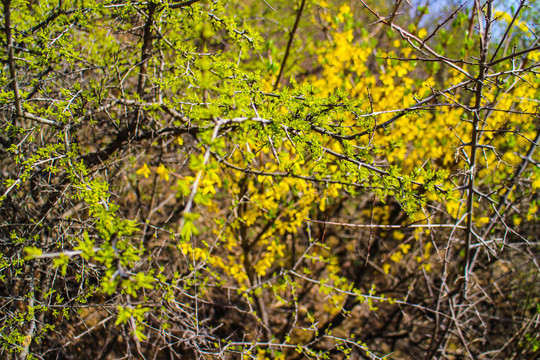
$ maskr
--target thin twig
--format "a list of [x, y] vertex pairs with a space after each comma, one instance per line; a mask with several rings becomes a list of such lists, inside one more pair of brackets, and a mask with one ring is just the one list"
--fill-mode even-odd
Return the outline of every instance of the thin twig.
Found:
[[[482, 131], [478, 128], [481, 121], [480, 117], [480, 113], [482, 106], [484, 82], [490, 66], [485, 65], [488, 54], [489, 43], [491, 36], [492, 14], [493, 1], [487, 1], [487, 12], [485, 16], [485, 29], [481, 25], [481, 20], [479, 16], [479, 22], [481, 29], [480, 35], [481, 43], [478, 79], [476, 83], [475, 104], [472, 111], [473, 115], [473, 120], [470, 147], [471, 147], [468, 173], [467, 194], [467, 212], [465, 256], [466, 258], [464, 273], [465, 281], [461, 291], [466, 291], [469, 274], [469, 270], [471, 258], [471, 246], [474, 235], [473, 224], [474, 201], [475, 189], [475, 181], [477, 170], [476, 164], [477, 160], [478, 141]], [[480, 5], [478, 0], [477, 5], [480, 14]]]
[[155, 3], [151, 2], [148, 6], [147, 20], [144, 27], [143, 44], [141, 51], [141, 56], [139, 76], [138, 81], [137, 92], [140, 98], [143, 98], [146, 81], [147, 71], [147, 64], [151, 57], [152, 47], [153, 42], [152, 37], [153, 17], [156, 10], [157, 5]]
[[297, 29], [306, 1], [307, 0], [302, 0], [299, 10], [298, 10], [295, 22], [293, 28], [290, 33], [284, 57], [283, 58], [278, 76], [274, 85], [274, 92], [278, 87], [281, 79], [283, 75], [286, 64], [294, 38]]
[[4, 10], [4, 30], [6, 37], [6, 44], [8, 56], [8, 62], [10, 70], [10, 76], [12, 81], [11, 85], [14, 95], [15, 106], [16, 110], [16, 114], [18, 117], [22, 117], [23, 113], [18, 86], [16, 75], [16, 67], [14, 58], [13, 43], [12, 31], [11, 26], [11, 0], [3, 0]]
[[521, 10], [524, 6], [525, 4], [525, 0], [521, 0], [521, 1], [518, 8], [506, 30], [497, 47], [491, 58], [490, 62], [494, 62], [493, 61], [497, 55], [502, 45], [505, 41], [517, 18]]
[[200, 1], [201, 0], [188, 0], [180, 3], [170, 4], [169, 3], [168, 8], [173, 9], [181, 8], [189, 6], [196, 3]]
[[309, 222], [320, 223], [330, 225], [342, 226], [346, 227], [365, 228], [371, 228], [394, 229], [419, 228], [458, 228], [463, 229], [466, 227], [453, 224], [406, 224], [400, 225], [378, 224], [356, 224], [336, 222], [329, 221], [325, 221], [310, 219], [305, 220]]

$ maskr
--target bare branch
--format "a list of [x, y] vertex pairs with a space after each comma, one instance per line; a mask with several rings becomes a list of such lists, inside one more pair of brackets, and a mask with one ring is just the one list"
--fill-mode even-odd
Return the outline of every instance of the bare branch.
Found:
[[305, 6], [306, 0], [301, 0], [300, 6], [297, 12], [295, 22], [292, 29], [289, 34], [289, 38], [285, 52], [276, 81], [274, 85], [274, 92], [278, 87], [281, 79], [285, 70], [285, 67], [287, 62], [294, 38], [296, 32]]
[[23, 114], [19, 91], [16, 71], [16, 67], [13, 48], [14, 48], [13, 42], [13, 38], [11, 24], [11, 0], [3, 0], [4, 10], [4, 30], [6, 38], [6, 44], [8, 56], [8, 61], [10, 72], [11, 82], [11, 86], [14, 96], [15, 107], [17, 116], [21, 117]]

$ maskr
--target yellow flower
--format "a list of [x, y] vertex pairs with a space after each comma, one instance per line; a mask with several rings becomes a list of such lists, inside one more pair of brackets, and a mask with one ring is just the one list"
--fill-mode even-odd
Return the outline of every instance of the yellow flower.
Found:
[[402, 260], [403, 256], [403, 254], [399, 251], [398, 251], [393, 254], [392, 254], [390, 258], [393, 262], [398, 263]]
[[532, 185], [532, 189], [535, 189], [540, 188], [540, 176], [539, 176], [532, 182], [531, 187]]
[[319, 209], [320, 211], [324, 211], [326, 207], [326, 197], [323, 197], [320, 202], [319, 205]]
[[478, 220], [479, 223], [483, 225], [484, 224], [488, 224], [490, 222], [490, 218], [488, 217], [480, 217]]
[[540, 51], [533, 51], [529, 53], [527, 57], [532, 60], [535, 61], [539, 61], [540, 59]]
[[447, 210], [450, 215], [456, 218], [463, 212], [463, 209], [462, 204], [458, 201], [451, 201], [447, 203]]
[[427, 34], [427, 30], [423, 28], [419, 30], [418, 35], [419, 38], [424, 38]]
[[408, 72], [407, 68], [403, 67], [399, 66], [401, 67], [397, 67], [396, 72], [398, 77], [401, 78], [408, 73]]
[[345, 14], [346, 14], [350, 13], [351, 9], [347, 4], [343, 5], [339, 8], [340, 13]]
[[400, 248], [403, 253], [403, 254], [407, 254], [409, 251], [411, 247], [411, 245], [409, 244], [404, 244], [400, 245]]
[[146, 178], [148, 178], [151, 173], [151, 171], [147, 164], [145, 163], [142, 167], [137, 170], [136, 173], [138, 175], [142, 175]]
[[408, 48], [403, 48], [401, 49], [401, 53], [406, 57], [407, 57], [411, 54], [412, 50], [412, 48], [406, 47]]
[[170, 170], [166, 168], [163, 164], [160, 164], [157, 170], [156, 171], [159, 177], [167, 181], [169, 180], [169, 174]]

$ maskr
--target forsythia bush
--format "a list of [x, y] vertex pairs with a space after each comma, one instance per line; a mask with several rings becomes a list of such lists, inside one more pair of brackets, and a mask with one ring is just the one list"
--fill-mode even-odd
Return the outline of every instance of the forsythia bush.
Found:
[[536, 358], [540, 348], [540, 309], [538, 223], [540, 172], [537, 148], [540, 141], [538, 9], [524, 1], [511, 8], [492, 0], [457, 6], [415, 7], [415, 2], [267, 1], [47, 1], [3, 0], [0, 160], [2, 165], [0, 192], [0, 355], [15, 359], [91, 358], [204, 359], [455, 359]]

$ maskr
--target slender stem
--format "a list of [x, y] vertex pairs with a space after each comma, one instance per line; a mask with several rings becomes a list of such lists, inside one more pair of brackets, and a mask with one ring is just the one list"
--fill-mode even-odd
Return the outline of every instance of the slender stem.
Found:
[[[480, 34], [481, 38], [481, 43], [479, 67], [479, 72], [476, 84], [475, 103], [474, 107], [472, 111], [473, 115], [473, 123], [470, 146], [471, 147], [469, 165], [467, 191], [467, 212], [466, 235], [465, 253], [466, 259], [464, 273], [464, 282], [461, 290], [463, 292], [467, 290], [468, 275], [471, 264], [471, 244], [473, 240], [474, 233], [473, 228], [473, 221], [475, 186], [475, 178], [477, 170], [476, 168], [478, 143], [481, 132], [478, 125], [481, 123], [480, 114], [483, 96], [482, 96], [484, 84], [489, 67], [485, 64], [488, 56], [488, 48], [491, 35], [492, 13], [492, 1], [488, 1], [487, 6], [487, 13], [485, 19], [485, 30]], [[477, 1], [478, 11], [479, 15], [481, 7]]]
[[293, 28], [289, 34], [289, 38], [284, 56], [281, 64], [280, 71], [276, 80], [274, 87], [274, 92], [278, 87], [281, 79], [283, 75], [286, 64], [294, 38], [301, 17], [305, 6], [306, 0], [302, 0], [300, 7], [297, 13], [295, 22]]
[[200, 1], [201, 0], [189, 0], [173, 4], [169, 4], [169, 8], [172, 9], [182, 8], [188, 6], [189, 6]]
[[[467, 192], [465, 238], [465, 263], [463, 277], [457, 279], [455, 288], [447, 295], [451, 310], [466, 297], [467, 286], [472, 257], [471, 244], [474, 236], [473, 223], [473, 214], [474, 204], [476, 168], [478, 143], [481, 133], [478, 125], [481, 123], [480, 114], [482, 107], [482, 97], [484, 82], [487, 77], [489, 66], [487, 61], [489, 42], [491, 34], [492, 4], [492, 0], [488, 0], [487, 7], [487, 13], [485, 18], [486, 26], [482, 26], [480, 15], [482, 13], [479, 1], [477, 0], [475, 5], [478, 16], [480, 40], [480, 59], [478, 63], [479, 71], [476, 80], [475, 103], [474, 107], [470, 110], [473, 115], [470, 146], [471, 148], [468, 163], [469, 167], [466, 180], [465, 178]], [[454, 315], [452, 318], [447, 318], [441, 328], [440, 323], [435, 329], [435, 334], [432, 338], [425, 359], [433, 359], [439, 350], [441, 344], [445, 339], [450, 329], [450, 323], [453, 319], [459, 329], [459, 326]], [[458, 297], [453, 300], [453, 296]]]
[[540, 45], [536, 45], [529, 48], [513, 53], [509, 55], [490, 62], [486, 65], [488, 66], [492, 66], [504, 61], [532, 52], [540, 49]]
[[461, 60], [457, 60], [451, 59], [441, 55], [426, 44], [424, 40], [411, 33], [399, 26], [394, 23], [390, 23], [386, 18], [382, 16], [366, 4], [364, 0], [359, 0], [365, 8], [375, 16], [378, 18], [379, 22], [387, 25], [398, 32], [402, 37], [405, 40], [416, 50], [421, 53], [426, 55], [429, 54], [434, 57], [439, 61], [451, 67], [465, 75], [468, 79], [475, 80], [474, 76], [470, 74], [462, 68], [456, 65], [456, 64], [461, 62]]
[[19, 360], [26, 360], [34, 334], [36, 328], [35, 309], [34, 311], [35, 301], [35, 287], [34, 280], [32, 277], [31, 284], [31, 292], [28, 305], [28, 311], [31, 315], [30, 323], [28, 331], [24, 341], [21, 353], [19, 355]]
[[4, 10], [4, 29], [6, 37], [7, 50], [8, 56], [8, 62], [10, 70], [10, 74], [12, 81], [11, 85], [14, 95], [16, 114], [18, 117], [22, 117], [23, 113], [20, 98], [17, 80], [16, 75], [16, 69], [14, 57], [13, 44], [13, 38], [11, 28], [11, 0], [3, 0]]
[[148, 15], [146, 23], [144, 27], [143, 42], [141, 53], [141, 58], [139, 75], [138, 82], [137, 92], [142, 100], [144, 92], [146, 82], [147, 68], [147, 64], [151, 57], [152, 45], [152, 36], [153, 18], [157, 5], [152, 2], [148, 6]]
[[[205, 153], [202, 168], [198, 171], [194, 181], [192, 185], [190, 194], [187, 200], [183, 211], [183, 215], [180, 221], [179, 227], [178, 228], [180, 233], [186, 222], [185, 218], [185, 214], [190, 213], [193, 205], [194, 198], [198, 191], [198, 187], [204, 171], [204, 168], [208, 162], [210, 158], [211, 152], [210, 147], [208, 147]], [[215, 126], [214, 129], [211, 140], [211, 142], [215, 140], [219, 133], [219, 129], [222, 124], [218, 122]]]
[[521, 1], [517, 10], [506, 30], [497, 47], [491, 58], [490, 62], [493, 62], [499, 51], [502, 45], [505, 41], [511, 29], [512, 29], [516, 19], [521, 11], [525, 4], [525, 0], [521, 0]]

